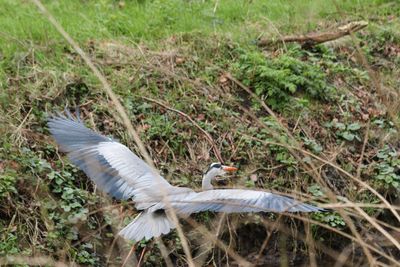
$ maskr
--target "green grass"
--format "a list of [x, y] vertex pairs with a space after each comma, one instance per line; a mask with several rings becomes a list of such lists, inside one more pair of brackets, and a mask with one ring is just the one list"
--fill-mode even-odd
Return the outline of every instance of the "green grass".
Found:
[[[259, 35], [276, 36], [292, 33], [315, 30], [322, 20], [326, 26], [332, 24], [339, 20], [343, 20], [332, 1], [319, 0], [315, 1], [298, 1], [294, 3], [288, 0], [270, 1], [229, 0], [219, 1], [217, 6], [215, 1], [184, 1], [180, 0], [164, 1], [121, 1], [125, 3], [121, 6], [119, 1], [104, 0], [99, 1], [58, 0], [56, 1], [44, 1], [44, 3], [70, 35], [80, 43], [85, 45], [91, 40], [118, 40], [129, 44], [145, 42], [147, 46], [157, 47], [159, 41], [172, 36], [178, 36], [184, 33], [199, 32], [208, 36], [215, 34], [222, 35], [244, 44], [252, 45]], [[4, 72], [8, 69], [10, 64], [15, 64], [22, 58], [26, 56], [26, 51], [33, 50], [36, 60], [42, 63], [47, 62], [50, 68], [67, 68], [63, 54], [66, 46], [64, 41], [60, 35], [41, 14], [33, 4], [27, 1], [2, 0], [0, 14], [0, 49], [3, 60], [0, 64], [0, 85], [4, 86], [4, 80], [7, 76]], [[367, 1], [337, 1], [341, 11], [346, 14], [346, 19], [362, 19], [364, 13], [377, 15], [389, 12], [393, 8], [389, 5], [380, 5], [386, 1], [378, 0]], [[374, 8], [377, 6], [384, 7], [379, 9]]]
[[[275, 25], [283, 33], [300, 30], [313, 30], [321, 18], [331, 22], [339, 16], [332, 1], [299, 1], [295, 3], [287, 0], [269, 1], [227, 0], [219, 1], [216, 7], [214, 1], [183, 1], [179, 0], [165, 1], [124, 1], [124, 5], [120, 6], [118, 1], [99, 1], [59, 0], [57, 1], [43, 1], [47, 7], [74, 38], [80, 41], [86, 41], [92, 38], [97, 39], [112, 39], [119, 38], [134, 42], [147, 41], [155, 41], [177, 34], [197, 31], [207, 33], [221, 33], [232, 36], [237, 40], [248, 40], [257, 37], [250, 35], [261, 30], [268, 32], [274, 31], [271, 24]], [[62, 41], [61, 37], [38, 11], [35, 6], [28, 1], [20, 1], [2, 0], [2, 7], [0, 21], [2, 32], [20, 41], [33, 41], [41, 44], [48, 45], [55, 41]], [[341, 10], [355, 16], [379, 1], [338, 1]], [[1, 47], [3, 48], [17, 45], [17, 43], [12, 44], [2, 38]]]
[[[299, 34], [332, 27], [338, 22], [361, 19], [369, 21], [369, 27], [356, 34], [363, 52], [372, 68], [385, 77], [383, 81], [389, 93], [398, 93], [400, 35], [399, 6], [395, 1], [338, 1], [339, 13], [332, 1], [241, 1], [229, 0], [213, 1], [122, 1], [61, 0], [43, 2], [71, 36], [76, 39], [103, 73], [118, 95], [162, 174], [175, 185], [199, 188], [202, 171], [215, 157], [207, 141], [198, 129], [182, 117], [145, 100], [141, 96], [152, 97], [186, 113], [214, 138], [225, 160], [240, 167], [240, 171], [232, 184], [250, 188], [271, 189], [287, 193], [300, 192], [320, 202], [329, 202], [326, 188], [304, 167], [305, 163], [314, 162], [338, 198], [366, 204], [380, 203], [372, 193], [359, 187], [338, 171], [299, 152], [297, 158], [285, 146], [265, 145], [266, 141], [296, 144], [259, 103], [234, 84], [224, 79], [224, 71], [229, 72], [252, 90], [272, 108], [300, 146], [356, 175], [368, 121], [371, 125], [359, 175], [392, 203], [399, 195], [399, 161], [396, 150], [399, 139], [393, 119], [380, 111], [385, 109], [363, 64], [358, 61], [351, 42], [335, 48], [321, 46], [308, 50], [289, 44], [284, 47], [269, 47], [263, 51], [254, 44], [260, 35], [272, 38], [288, 34]], [[124, 225], [136, 214], [131, 204], [113, 201], [94, 192], [94, 187], [85, 175], [69, 164], [63, 154], [59, 153], [45, 125], [49, 113], [80, 104], [85, 123], [103, 133], [115, 137], [135, 151], [135, 146], [120, 123], [112, 118], [114, 111], [95, 76], [33, 4], [28, 1], [0, 0], [0, 202], [0, 257], [6, 255], [48, 256], [56, 260], [92, 265], [105, 265], [109, 254], [113, 264], [122, 265], [120, 250], [114, 246], [112, 230], [120, 227], [119, 211], [125, 211]], [[245, 258], [260, 248], [244, 242], [250, 238], [262, 243], [265, 237], [255, 231], [235, 236], [226, 229], [220, 236], [224, 242], [238, 245], [233, 249]], [[312, 235], [339, 252], [352, 243], [329, 230], [313, 225]], [[311, 217], [327, 225], [351, 234], [348, 223], [336, 211]], [[163, 238], [176, 265], [183, 265], [184, 254], [178, 237], [174, 231]], [[157, 264], [162, 258], [155, 242], [148, 241], [139, 243], [135, 252], [138, 258], [145, 247], [147, 265]], [[397, 225], [392, 215], [383, 209], [366, 207], [368, 214], [390, 225]], [[307, 264], [307, 242], [291, 240], [289, 246], [295, 247], [302, 264]], [[274, 231], [264, 255], [281, 255], [275, 249], [281, 237], [281, 231]], [[284, 217], [280, 222], [295, 232], [304, 232], [303, 222]], [[218, 217], [210, 212], [195, 216], [197, 221], [212, 228]], [[354, 218], [354, 222], [361, 233], [381, 234], [364, 220]], [[230, 226], [240, 232], [249, 217], [230, 216]], [[263, 229], [260, 218], [275, 223], [279, 215], [269, 214], [257, 216], [257, 227]], [[360, 248], [356, 246], [354, 261], [365, 260]], [[324, 251], [319, 249], [318, 261], [324, 263]], [[249, 109], [255, 117], [244, 115], [243, 108]], [[102, 210], [109, 205], [120, 205], [112, 210]], [[194, 253], [197, 249], [195, 240], [191, 240]], [[222, 264], [215, 256], [213, 264]], [[349, 213], [360, 215], [354, 210], [349, 208]], [[214, 255], [221, 254], [214, 248]]]

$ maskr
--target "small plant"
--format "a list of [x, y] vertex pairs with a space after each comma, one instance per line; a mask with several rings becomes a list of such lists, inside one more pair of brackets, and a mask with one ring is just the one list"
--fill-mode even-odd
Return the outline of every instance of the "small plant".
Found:
[[166, 115], [155, 115], [145, 119], [145, 123], [149, 126], [147, 130], [146, 131], [146, 136], [149, 140], [154, 139], [160, 138], [165, 138], [169, 137], [176, 132], [176, 125], [175, 127], [176, 122], [170, 120], [168, 116]]
[[372, 121], [373, 125], [375, 125], [379, 128], [388, 130], [389, 133], [397, 133], [397, 131], [393, 122], [389, 120], [382, 118], [377, 118]]
[[325, 127], [330, 128], [332, 128], [336, 130], [336, 135], [340, 138], [347, 141], [352, 141], [355, 139], [359, 141], [361, 141], [361, 140], [357, 133], [361, 126], [358, 122], [356, 122], [349, 124], [342, 123], [340, 122], [336, 119], [335, 119], [325, 125]]
[[237, 74], [244, 84], [252, 88], [256, 94], [260, 96], [274, 109], [281, 109], [293, 99], [292, 97], [296, 92], [303, 91], [309, 96], [319, 99], [328, 100], [333, 94], [333, 87], [327, 84], [325, 72], [318, 65], [301, 60], [302, 52], [296, 47], [288, 53], [275, 58], [266, 58], [261, 52], [243, 52], [239, 58], [239, 62], [236, 64]]
[[271, 155], [275, 157], [275, 159], [278, 163], [286, 165], [286, 171], [291, 172], [295, 171], [296, 167], [297, 169], [298, 162], [293, 155], [289, 152], [287, 148], [281, 146], [275, 145], [270, 145], [269, 148]]
[[7, 173], [5, 174], [0, 174], [0, 199], [4, 197], [5, 197], [11, 193], [16, 193], [16, 191], [17, 191], [15, 187], [16, 181], [17, 180], [16, 177], [18, 176]]
[[375, 174], [373, 177], [375, 181], [382, 185], [386, 188], [392, 188], [400, 190], [400, 177], [399, 173], [400, 165], [400, 161], [398, 153], [393, 149], [386, 145], [383, 149], [379, 150], [377, 154], [376, 153], [377, 162], [374, 168]]
[[[19, 176], [15, 170], [15, 166], [14, 168], [10, 167], [7, 166], [12, 164], [6, 164], [8, 163], [2, 160], [5, 158], [9, 158], [9, 156], [12, 152], [11, 151], [11, 144], [8, 139], [1, 140], [0, 138], [0, 200], [5, 197], [13, 193], [16, 193], [17, 191], [16, 187], [17, 179]], [[14, 163], [16, 161], [9, 161]], [[4, 165], [1, 163], [5, 162], [5, 164]]]
[[308, 192], [312, 194], [315, 197], [320, 197], [324, 195], [324, 193], [321, 188], [318, 184], [314, 184], [309, 187], [308, 188]]
[[98, 266], [99, 260], [100, 260], [98, 256], [94, 253], [90, 253], [89, 251], [93, 249], [93, 245], [89, 243], [86, 243], [82, 245], [74, 252], [77, 263], [89, 265], [87, 266]]
[[15, 254], [20, 252], [20, 250], [18, 248], [18, 237], [13, 233], [11, 233], [6, 230], [8, 228], [5, 228], [1, 227], [0, 229], [4, 229], [6, 231], [0, 231], [0, 255]]
[[[340, 215], [334, 212], [318, 212], [312, 214], [313, 219], [314, 219], [321, 222], [329, 224], [332, 227], [341, 229], [341, 228], [345, 227], [346, 224], [343, 219]], [[309, 192], [315, 197], [321, 197], [325, 195], [322, 188], [317, 184], [314, 184], [308, 188], [308, 192]]]
[[310, 149], [313, 153], [318, 154], [319, 154], [323, 151], [323, 147], [314, 140], [306, 137], [304, 137], [303, 139], [302, 137], [305, 146]]
[[342, 229], [346, 226], [346, 224], [342, 217], [339, 214], [330, 212], [326, 213], [319, 212], [317, 213], [313, 213], [312, 215], [313, 219], [327, 224], [331, 226], [332, 227]]

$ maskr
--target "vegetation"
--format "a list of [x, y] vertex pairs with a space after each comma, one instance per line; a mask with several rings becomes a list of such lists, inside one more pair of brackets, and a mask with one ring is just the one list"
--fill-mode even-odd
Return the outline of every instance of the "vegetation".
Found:
[[[339, 260], [350, 266], [382, 264], [395, 265], [399, 263], [399, 221], [396, 212], [399, 208], [400, 180], [398, 97], [400, 61], [400, 5], [395, 1], [374, 0], [364, 1], [249, 1], [245, 0], [207, 1], [127, 1], [105, 0], [99, 1], [60, 0], [42, 2], [88, 55], [112, 86], [162, 175], [174, 185], [199, 188], [202, 172], [217, 156], [208, 139], [190, 120], [171, 109], [179, 110], [191, 118], [212, 137], [224, 160], [239, 167], [237, 178], [220, 182], [220, 186], [257, 188], [281, 192], [309, 202], [325, 204], [332, 211], [310, 215], [244, 214], [224, 216], [211, 213], [196, 214], [187, 220], [182, 219], [182, 226], [192, 253], [199, 265], [237, 264], [233, 255], [239, 255], [247, 261], [261, 265], [294, 265], [333, 264]], [[115, 237], [119, 229], [133, 219], [137, 212], [131, 203], [117, 201], [99, 192], [89, 179], [59, 152], [47, 129], [46, 118], [52, 113], [79, 105], [82, 119], [89, 127], [118, 139], [140, 155], [139, 151], [116, 116], [117, 112], [97, 79], [81, 58], [30, 1], [1, 0], [0, 18], [0, 263], [27, 265], [42, 260], [40, 265], [73, 264], [96, 266], [134, 264], [135, 260], [146, 266], [157, 266], [164, 261], [162, 251], [165, 246], [174, 265], [187, 266], [184, 246], [176, 232], [163, 236], [163, 245], [155, 239], [134, 244]], [[368, 20], [369, 26], [354, 36], [306, 49], [296, 44], [279, 44], [261, 50], [255, 43], [260, 36], [277, 39], [281, 36], [336, 28], [338, 23], [357, 19]], [[203, 225], [228, 247], [215, 244], [201, 232]], [[199, 224], [194, 227], [189, 219]], [[157, 104], [155, 100], [170, 108]]]
[[310, 60], [317, 64], [311, 64], [302, 60], [306, 54], [297, 46], [283, 54], [271, 59], [266, 59], [262, 52], [243, 53], [240, 57], [237, 65], [239, 70], [237, 76], [241, 78], [246, 85], [254, 89], [256, 94], [262, 97], [273, 108], [285, 107], [285, 104], [295, 104], [290, 101], [297, 101], [292, 96], [297, 92], [303, 89], [306, 94], [311, 97], [328, 100], [334, 96], [334, 88], [327, 84], [327, 76], [320, 63], [322, 63], [316, 54], [312, 53], [307, 53], [311, 58]]

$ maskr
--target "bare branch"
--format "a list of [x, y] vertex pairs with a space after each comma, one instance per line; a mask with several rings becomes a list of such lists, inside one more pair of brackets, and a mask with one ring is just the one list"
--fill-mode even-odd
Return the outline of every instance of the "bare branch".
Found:
[[258, 42], [258, 46], [261, 47], [272, 45], [279, 42], [287, 43], [290, 42], [295, 42], [299, 43], [304, 47], [311, 47], [323, 43], [341, 38], [350, 34], [358, 31], [364, 28], [369, 24], [365, 21], [355, 21], [339, 27], [335, 30], [322, 32], [316, 32], [310, 33], [303, 35], [294, 35], [284, 36], [276, 40], [266, 39], [260, 39]]

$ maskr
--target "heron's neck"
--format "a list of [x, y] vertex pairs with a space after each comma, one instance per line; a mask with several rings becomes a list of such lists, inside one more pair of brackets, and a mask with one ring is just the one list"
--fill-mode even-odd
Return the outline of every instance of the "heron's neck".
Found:
[[211, 190], [213, 189], [213, 185], [211, 183], [212, 179], [216, 176], [215, 175], [211, 173], [207, 173], [203, 175], [202, 184], [202, 190]]

